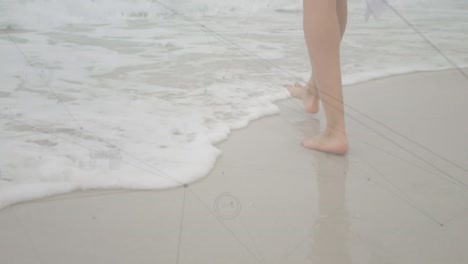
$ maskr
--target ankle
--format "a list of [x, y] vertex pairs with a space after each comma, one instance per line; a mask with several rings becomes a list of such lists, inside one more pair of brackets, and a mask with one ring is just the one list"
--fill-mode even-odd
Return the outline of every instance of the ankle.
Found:
[[345, 128], [342, 126], [329, 126], [325, 129], [324, 134], [331, 136], [347, 138], [347, 136]]
[[316, 82], [308, 82], [305, 86], [307, 93], [314, 96], [318, 96], [319, 95], [318, 93], [318, 89], [315, 83]]

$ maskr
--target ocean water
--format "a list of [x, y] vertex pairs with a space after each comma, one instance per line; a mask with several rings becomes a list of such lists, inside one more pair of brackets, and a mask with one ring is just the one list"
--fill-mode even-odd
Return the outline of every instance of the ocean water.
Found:
[[[310, 71], [302, 30], [302, 0], [242, 0], [236, 1], [202, 0], [189, 1], [71, 0], [0, 0], [0, 7], [0, 166], [0, 208], [17, 202], [75, 190], [106, 188], [156, 189], [179, 186], [205, 177], [221, 153], [215, 144], [227, 138], [232, 130], [247, 126], [250, 121], [279, 112], [274, 102], [288, 97], [283, 84], [307, 79]], [[446, 0], [388, 1], [399, 13], [387, 9], [378, 19], [364, 20], [365, 0], [350, 0], [348, 29], [342, 44], [342, 68], [344, 85], [402, 73], [468, 67], [468, 2], [464, 0]], [[418, 35], [398, 14], [411, 23], [427, 40]]]

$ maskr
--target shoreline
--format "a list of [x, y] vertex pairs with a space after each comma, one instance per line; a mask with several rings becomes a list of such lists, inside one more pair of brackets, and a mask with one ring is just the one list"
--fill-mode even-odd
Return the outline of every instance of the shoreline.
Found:
[[347, 125], [351, 148], [347, 156], [338, 156], [304, 149], [299, 143], [300, 138], [318, 133], [324, 120], [322, 115], [310, 115], [302, 111], [301, 105], [291, 99], [277, 102], [281, 114], [258, 119], [246, 128], [235, 130], [228, 139], [216, 145], [223, 152], [207, 176], [184, 187], [160, 190], [134, 190], [112, 189], [75, 192], [19, 203], [0, 210], [0, 249], [0, 263], [36, 263], [38, 259], [46, 263], [178, 263], [224, 263], [227, 259], [234, 263], [321, 263], [386, 263], [395, 260], [399, 263], [468, 263], [466, 248], [468, 240], [460, 231], [468, 229], [468, 213], [466, 206], [468, 199], [466, 169], [468, 165], [468, 124], [458, 122], [468, 110], [468, 81], [455, 70], [433, 73], [420, 73], [359, 84], [344, 92], [349, 104], [433, 151], [434, 155], [406, 139], [352, 114], [372, 127], [375, 131], [349, 119]]
[[[3, 208], [0, 211], [4, 210], [9, 207], [13, 207], [17, 205], [31, 204], [43, 202], [56, 201], [64, 199], [68, 199], [99, 196], [100, 194], [104, 195], [121, 194], [132, 192], [153, 192], [151, 191], [161, 192], [170, 191], [183, 188], [183, 186], [177, 186], [173, 187], [156, 189], [126, 189], [128, 188], [108, 189], [94, 188], [83, 190], [77, 190], [30, 200], [13, 204]], [[249, 121], [248, 126], [236, 129], [232, 129], [227, 138], [213, 145], [215, 147], [222, 151], [221, 155], [217, 158], [215, 163], [207, 175], [187, 184], [190, 186], [208, 180], [210, 176], [217, 167], [220, 166], [220, 161], [226, 154], [224, 148], [225, 144], [229, 145], [232, 140], [232, 137], [240, 133], [242, 134], [247, 133], [252, 130], [251, 126], [258, 126], [257, 124], [266, 119], [284, 119], [284, 113], [292, 110], [290, 104], [294, 104], [294, 99], [290, 98], [275, 101], [274, 104], [280, 108], [280, 113], [265, 116]], [[452, 70], [434, 71], [403, 74], [395, 76], [376, 79], [357, 84], [343, 86], [352, 88], [344, 91], [346, 97], [351, 96], [351, 101], [355, 95], [350, 95], [353, 91], [358, 90], [364, 86], [372, 86], [374, 82], [386, 83], [395, 80], [416, 77], [429, 74], [441, 75], [448, 73], [452, 73], [457, 74], [457, 69]], [[312, 118], [317, 124], [324, 121], [323, 118], [323, 108], [318, 115], [309, 115], [301, 112], [300, 108], [297, 108], [291, 115], [296, 119], [303, 119]], [[303, 131], [309, 131], [314, 130], [313, 133], [317, 133], [319, 129], [315, 128], [308, 128]], [[316, 153], [313, 151], [304, 149], [305, 152]], [[296, 131], [296, 137], [298, 136]], [[352, 156], [353, 151], [351, 151]]]

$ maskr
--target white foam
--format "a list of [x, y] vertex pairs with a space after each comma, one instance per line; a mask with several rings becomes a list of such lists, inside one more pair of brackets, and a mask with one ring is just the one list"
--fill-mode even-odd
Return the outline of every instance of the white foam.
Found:
[[[28, 59], [24, 57], [4, 32], [0, 33], [0, 82], [2, 86], [0, 93], [0, 207], [26, 200], [77, 190], [101, 188], [153, 189], [174, 187], [203, 178], [210, 170], [221, 153], [214, 145], [227, 138], [232, 130], [246, 127], [250, 121], [280, 111], [272, 102], [288, 97], [282, 84], [295, 81], [294, 75], [306, 80], [309, 73], [308, 59], [301, 29], [301, 1], [244, 0], [240, 1], [196, 0], [188, 4], [181, 0], [170, 2], [171, 7], [195, 19], [198, 24], [174, 15], [152, 1], [101, 0], [97, 1], [3, 1], [0, 5], [0, 27], [6, 28]], [[365, 2], [350, 1], [350, 20], [342, 51], [343, 81], [348, 84], [406, 72], [453, 68], [451, 64], [397, 16], [388, 10], [377, 20], [367, 23], [363, 20]], [[460, 67], [468, 66], [468, 36], [463, 33], [467, 23], [464, 0], [450, 0], [443, 3], [428, 1], [394, 1], [395, 6], [455, 63]], [[433, 30], [435, 24], [445, 30]], [[417, 8], [423, 6], [427, 9], [423, 13]]]

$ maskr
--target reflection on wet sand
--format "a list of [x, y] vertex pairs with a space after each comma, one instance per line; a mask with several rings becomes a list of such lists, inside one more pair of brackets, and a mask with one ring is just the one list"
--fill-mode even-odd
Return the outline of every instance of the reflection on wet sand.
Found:
[[341, 264], [352, 263], [349, 247], [349, 243], [350, 225], [346, 203], [346, 177], [348, 169], [348, 158], [345, 156], [339, 156], [317, 153], [317, 176], [319, 197], [318, 202], [319, 217], [315, 223], [313, 249], [310, 257], [313, 263], [327, 264], [328, 263]]

